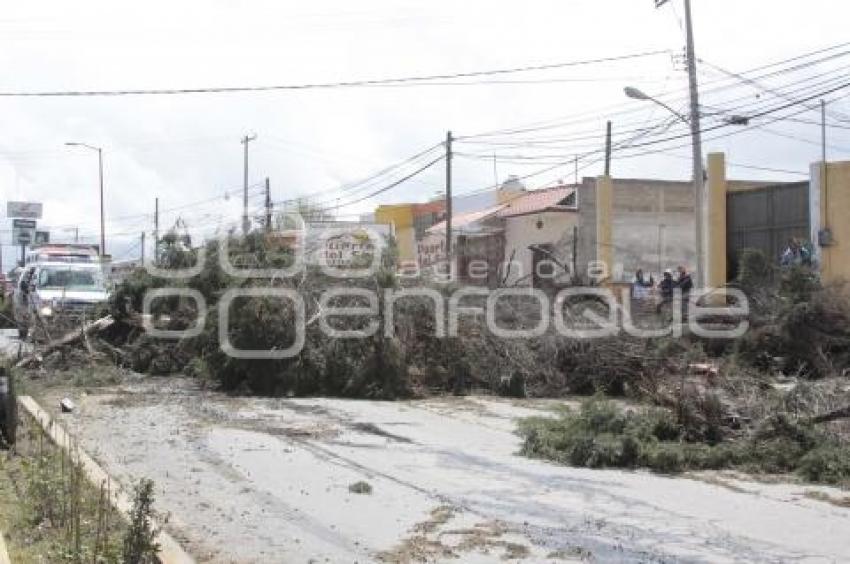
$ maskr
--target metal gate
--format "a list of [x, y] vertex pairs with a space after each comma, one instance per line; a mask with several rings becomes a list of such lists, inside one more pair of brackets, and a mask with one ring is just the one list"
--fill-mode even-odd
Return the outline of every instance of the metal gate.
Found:
[[765, 186], [749, 190], [727, 193], [727, 255], [729, 263], [729, 280], [734, 279], [737, 274], [738, 258], [740, 251], [748, 248], [760, 250], [769, 258], [777, 262], [792, 236], [802, 240], [808, 240], [810, 236], [809, 203], [809, 182], [800, 182]]

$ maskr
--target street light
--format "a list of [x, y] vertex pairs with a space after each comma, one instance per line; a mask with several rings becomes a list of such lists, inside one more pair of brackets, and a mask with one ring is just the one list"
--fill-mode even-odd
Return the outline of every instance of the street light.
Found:
[[105, 242], [104, 200], [103, 175], [103, 167], [102, 148], [79, 142], [66, 142], [65, 146], [77, 146], [86, 148], [98, 152], [99, 178], [100, 206], [100, 255], [102, 259], [106, 253]]
[[637, 88], [628, 86], [624, 88], [626, 96], [633, 99], [645, 101], [650, 101], [666, 109], [685, 123], [690, 124], [689, 120], [682, 114], [663, 102], [645, 93]]
[[703, 287], [705, 279], [704, 268], [704, 247], [703, 242], [704, 236], [703, 229], [704, 219], [703, 215], [704, 203], [704, 184], [701, 141], [700, 131], [698, 125], [699, 113], [692, 112], [693, 119], [690, 120], [682, 114], [663, 102], [634, 87], [625, 87], [624, 91], [627, 97], [639, 100], [650, 101], [664, 108], [690, 127], [693, 153], [692, 157], [693, 163], [693, 178], [696, 222], [695, 229], [696, 264], [697, 283], [698, 287]]

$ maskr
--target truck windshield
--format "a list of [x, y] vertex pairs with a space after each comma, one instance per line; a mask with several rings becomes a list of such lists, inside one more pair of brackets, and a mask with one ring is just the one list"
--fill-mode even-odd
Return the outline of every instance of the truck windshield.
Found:
[[43, 288], [63, 288], [67, 290], [99, 291], [104, 289], [104, 284], [100, 272], [95, 269], [87, 269], [64, 267], [48, 267], [40, 270], [38, 281], [38, 287]]

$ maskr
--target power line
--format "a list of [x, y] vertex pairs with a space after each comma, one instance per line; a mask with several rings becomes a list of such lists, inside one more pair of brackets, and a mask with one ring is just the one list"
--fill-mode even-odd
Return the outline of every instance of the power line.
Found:
[[[489, 137], [550, 128], [555, 128], [584, 121], [599, 119], [599, 113], [603, 113], [608, 118], [615, 116], [633, 113], [642, 110], [634, 109], [621, 110], [613, 113], [609, 110], [630, 106], [629, 101], [605, 107], [591, 112], [536, 122], [511, 128], [487, 131], [481, 133], [459, 136], [458, 139], [466, 139], [482, 137]], [[757, 73], [789, 63], [793, 63], [800, 60], [827, 53], [824, 57], [775, 70], [752, 77], [756, 80], [776, 76], [803, 69], [848, 55], [850, 51], [844, 51], [837, 53], [829, 52], [849, 46], [850, 42], [845, 42], [753, 68], [738, 74], [744, 75]], [[728, 77], [707, 83], [701, 90], [702, 95], [709, 94], [736, 87], [738, 84], [728, 84], [711, 88], [705, 88], [706, 85], [730, 82]], [[663, 98], [665, 95], [654, 95], [655, 98]], [[677, 93], [686, 89], [677, 89]], [[581, 118], [588, 115], [592, 117]]]
[[[602, 131], [597, 131], [593, 135], [528, 139], [520, 139], [512, 141], [465, 141], [469, 144], [501, 147], [502, 149], [517, 148], [523, 148], [531, 150], [558, 150], [575, 153], [578, 149], [585, 148], [589, 145], [577, 145], [569, 142], [576, 140], [601, 140], [603, 136]], [[757, 117], [758, 114], [751, 113], [771, 106], [763, 101], [748, 103], [731, 108], [724, 108], [712, 105], [706, 106], [726, 115], [741, 115], [746, 118]], [[786, 91], [788, 94], [799, 95], [808, 94], [812, 92], [814, 88], [824, 88], [836, 85], [841, 81], [846, 80], [846, 74], [842, 73], [837, 76], [815, 83], [808, 83], [808, 79], [791, 83], [795, 85], [805, 81], [805, 86]], [[644, 127], [636, 129], [619, 130], [625, 134], [635, 133], [640, 134], [647, 134], [665, 124], [665, 130], [675, 126], [679, 126], [680, 122], [674, 118], [669, 118], [658, 125], [648, 128]], [[850, 128], [836, 125], [839, 129]], [[493, 154], [488, 152], [485, 156], [489, 157]], [[711, 113], [702, 115], [710, 117]], [[795, 98], [792, 103], [798, 103]], [[565, 148], [564, 143], [570, 143]], [[688, 135], [683, 133], [680, 137]]]
[[173, 95], [186, 94], [252, 92], [291, 90], [324, 89], [401, 84], [410, 83], [499, 75], [547, 70], [648, 57], [668, 53], [667, 49], [575, 61], [476, 71], [429, 75], [320, 83], [277, 85], [220, 87], [153, 89], [89, 90], [18, 91], [0, 92], [1, 97], [67, 97], [100, 96], [159, 95]]
[[[443, 144], [437, 143], [401, 161], [388, 166], [360, 180], [344, 184], [340, 187], [332, 189], [312, 192], [310, 196], [326, 196], [333, 195], [339, 198], [359, 193], [374, 186], [382, 178], [395, 171], [407, 166], [415, 163], [431, 153]], [[274, 205], [283, 205], [297, 202], [304, 199], [304, 197], [296, 197], [283, 200], [274, 201]], [[426, 170], [431, 165], [427, 165], [423, 170]]]
[[[364, 196], [358, 198], [352, 201], [337, 203], [333, 200], [321, 202], [316, 206], [310, 205], [310, 212], [323, 212], [332, 210], [338, 207], [347, 207], [361, 202], [392, 189], [420, 174], [445, 158], [444, 154], [430, 161], [412, 172], [397, 180]], [[320, 208], [321, 204], [333, 204], [328, 207]]]
[[[626, 154], [622, 154], [622, 150], [663, 143], [683, 138], [679, 135], [637, 144], [632, 143], [628, 140], [616, 144], [614, 150], [618, 152], [618, 159], [627, 159], [656, 154], [675, 149], [689, 147], [689, 143], [661, 149], [650, 149]], [[760, 112], [751, 117], [761, 117], [790, 107], [850, 86], [850, 82], [824, 92], [820, 92], [804, 99]], [[523, 180], [541, 175], [561, 167], [575, 164], [575, 157], [549, 165], [543, 168], [517, 178]], [[757, 124], [743, 127], [734, 125], [737, 129], [728, 133], [709, 137], [704, 141], [712, 141], [740, 134], [746, 131], [757, 129], [763, 129], [767, 124]], [[593, 155], [600, 155], [604, 153], [604, 149], [600, 149], [582, 154], [577, 157], [581, 162]], [[580, 166], [577, 170], [581, 171], [604, 160], [603, 155]], [[702, 128], [700, 132], [706, 132], [726, 127], [734, 127], [730, 124], [722, 123], [717, 125]], [[469, 195], [495, 189], [495, 184], [467, 192], [459, 195]], [[789, 115], [793, 116], [808, 111], [807, 107]], [[787, 116], [776, 116], [769, 123], [780, 120]], [[626, 142], [628, 146], [621, 146]]]
[[[700, 63], [704, 64], [722, 73], [735, 78], [747, 84], [755, 87], [761, 90], [775, 95], [775, 96], [784, 98], [793, 102], [793, 99], [774, 88], [762, 84], [758, 81], [728, 70], [699, 58]], [[841, 121], [848, 121], [848, 117], [838, 112], [834, 112], [830, 111], [833, 117]], [[819, 110], [819, 106], [813, 105], [807, 107], [811, 110]]]
[[[508, 146], [524, 146], [536, 144], [547, 145], [564, 141], [601, 138], [602, 134], [599, 129], [587, 129], [574, 133], [589, 133], [583, 136], [531, 138], [525, 137], [508, 141], [494, 140], [480, 140], [481, 137], [510, 136], [525, 133], [530, 133], [547, 129], [556, 129], [568, 126], [572, 123], [588, 120], [574, 120], [561, 123], [546, 124], [539, 127], [531, 127], [522, 129], [504, 130], [501, 134], [473, 135], [460, 137], [458, 142], [485, 145]], [[795, 80], [776, 87], [776, 90], [784, 89], [783, 94], [786, 98], [800, 92], [808, 91], [814, 87], [828, 84], [846, 78], [846, 71], [850, 66], [846, 65], [836, 69]], [[624, 130], [622, 126], [627, 128], [631, 125], [640, 123], [642, 128], [647, 123], [645, 119], [634, 122], [620, 123], [619, 131], [628, 133], [639, 131], [641, 128]], [[750, 94], [716, 102], [726, 104], [749, 99]], [[757, 101], [735, 108], [739, 110], [751, 106], [762, 105], [764, 101]], [[812, 84], [812, 80], [828, 77], [828, 79]], [[798, 85], [805, 85], [801, 88], [789, 89]], [[611, 115], [619, 115], [632, 112], [620, 112]], [[602, 116], [598, 116], [590, 119], [602, 120]], [[678, 121], [673, 118], [674, 125], [679, 125]]]

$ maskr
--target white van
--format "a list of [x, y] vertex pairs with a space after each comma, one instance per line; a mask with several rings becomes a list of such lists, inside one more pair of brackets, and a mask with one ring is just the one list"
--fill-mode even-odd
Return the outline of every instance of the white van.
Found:
[[93, 318], [96, 308], [107, 301], [108, 295], [101, 264], [84, 262], [50, 262], [28, 264], [22, 272], [15, 290], [13, 304], [15, 319], [22, 339], [34, 328], [43, 325], [52, 337], [58, 336], [50, 329], [55, 329], [56, 333], [67, 331]]

